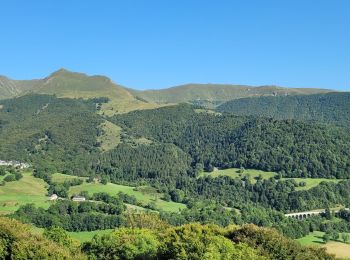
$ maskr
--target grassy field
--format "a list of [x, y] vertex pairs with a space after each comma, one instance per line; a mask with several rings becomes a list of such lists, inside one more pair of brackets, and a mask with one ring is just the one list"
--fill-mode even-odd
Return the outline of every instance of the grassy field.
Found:
[[[204, 172], [199, 175], [199, 177], [210, 176], [214, 178], [216, 177], [223, 176], [228, 176], [234, 178], [238, 178], [242, 179], [243, 177], [248, 176], [250, 177], [252, 183], [256, 183], [256, 178], [260, 176], [261, 175], [263, 179], [268, 179], [277, 175], [277, 173], [275, 172], [267, 172], [259, 170], [251, 169], [245, 169], [243, 173], [239, 173], [240, 169], [238, 168], [229, 168], [231, 169], [217, 170], [215, 171], [210, 173]], [[306, 190], [314, 187], [321, 183], [323, 181], [329, 182], [333, 182], [337, 183], [337, 182], [341, 181], [341, 179], [337, 179], [313, 178], [282, 178], [282, 180], [293, 179], [298, 183], [302, 182], [306, 182], [306, 186], [300, 187], [296, 187], [296, 190]]]
[[278, 174], [274, 172], [266, 172], [258, 170], [252, 169], [245, 169], [243, 173], [239, 173], [240, 169], [238, 168], [231, 168], [229, 169], [219, 170], [209, 173], [204, 172], [199, 175], [199, 177], [210, 176], [212, 177], [227, 176], [234, 178], [242, 178], [246, 176], [249, 176], [253, 184], [254, 183], [257, 182], [255, 178], [261, 175], [263, 179], [268, 179]]
[[146, 204], [149, 203], [155, 203], [155, 205], [158, 209], [166, 211], [176, 212], [181, 209], [186, 207], [184, 204], [172, 202], [168, 202], [161, 199], [162, 194], [156, 192], [153, 188], [149, 187], [139, 187], [137, 188], [129, 186], [120, 185], [109, 183], [105, 185], [98, 183], [83, 183], [83, 184], [76, 186], [71, 187], [69, 191], [70, 195], [78, 194], [82, 191], [87, 191], [91, 194], [101, 192], [105, 192], [112, 195], [116, 195], [120, 192], [130, 195], [134, 196], [139, 201]]
[[323, 244], [323, 240], [322, 237], [324, 234], [324, 232], [316, 231], [314, 231], [308, 235], [296, 240], [298, 241], [303, 245]]
[[341, 240], [341, 235], [339, 240], [337, 241], [331, 241], [325, 244], [324, 243], [322, 238], [324, 234], [324, 232], [318, 231], [314, 231], [308, 235], [296, 240], [298, 241], [303, 245], [316, 245], [324, 247], [326, 247], [328, 252], [334, 254], [338, 257], [345, 258], [350, 258], [350, 244], [344, 243]]
[[[67, 232], [71, 237], [81, 242], [89, 241], [90, 240], [97, 234], [107, 234], [113, 231], [115, 229], [108, 229], [104, 230], [89, 231], [71, 232]], [[43, 234], [44, 230], [44, 228], [34, 227], [36, 226], [31, 226], [31, 232], [34, 234]]]
[[0, 214], [8, 214], [13, 212], [19, 208], [19, 206], [29, 203], [33, 203], [37, 206], [47, 208], [49, 205], [46, 195], [47, 193], [47, 185], [42, 179], [34, 178], [30, 172], [23, 173], [23, 178], [18, 181], [9, 182], [4, 185], [6, 186], [0, 186]]
[[55, 183], [62, 183], [67, 180], [70, 180], [79, 178], [84, 180], [87, 178], [85, 177], [81, 177], [70, 175], [58, 173], [54, 173], [53, 175], [52, 173], [52, 181]]
[[285, 179], [293, 179], [297, 181], [298, 183], [303, 182], [307, 183], [306, 184], [306, 186], [302, 187], [297, 187], [296, 190], [306, 190], [315, 187], [320, 184], [320, 183], [324, 181], [328, 182], [332, 182], [336, 183], [342, 180], [340, 179], [331, 179], [319, 178], [313, 179], [315, 178], [282, 178]]
[[98, 141], [101, 142], [101, 150], [104, 151], [108, 151], [116, 147], [120, 142], [120, 134], [122, 129], [118, 126], [106, 120], [106, 121], [101, 124], [100, 126], [102, 129], [104, 133], [100, 136], [98, 137]]
[[332, 253], [330, 254], [335, 254], [336, 256], [337, 257], [345, 259], [349, 259], [350, 257], [350, 244], [341, 243], [341, 242], [330, 241], [324, 246], [327, 248], [327, 252]]

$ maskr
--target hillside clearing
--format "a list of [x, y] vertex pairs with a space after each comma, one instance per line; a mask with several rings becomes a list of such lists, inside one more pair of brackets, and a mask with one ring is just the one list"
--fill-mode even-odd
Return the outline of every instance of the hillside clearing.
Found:
[[101, 143], [100, 147], [102, 151], [108, 151], [116, 147], [120, 142], [120, 134], [122, 129], [118, 126], [106, 120], [100, 126], [103, 132], [104, 133], [100, 136], [99, 136], [97, 140]]
[[[262, 179], [269, 179], [278, 175], [276, 172], [267, 172], [259, 170], [251, 169], [245, 169], [241, 174], [239, 168], [232, 168], [228, 169], [219, 169], [209, 173], [205, 172], [200, 173], [198, 177], [205, 177], [209, 176], [214, 178], [222, 176], [227, 176], [233, 178], [237, 178], [241, 179], [245, 177], [249, 177], [252, 183], [256, 183], [256, 179], [260, 177], [260, 175]], [[294, 189], [299, 190], [307, 190], [317, 186], [323, 181], [327, 182], [331, 182], [338, 183], [343, 179], [337, 179], [315, 178], [281, 178], [281, 180], [285, 180], [292, 179], [298, 183], [305, 182], [305, 186], [299, 186]]]
[[340, 241], [342, 240], [335, 241], [331, 241], [325, 244], [324, 243], [322, 238], [324, 234], [324, 232], [319, 231], [315, 231], [304, 237], [297, 239], [300, 243], [301, 244], [305, 246], [312, 245], [316, 245], [321, 246], [327, 248], [327, 252], [333, 254], [334, 254], [338, 257], [343, 258], [349, 258], [350, 256], [350, 244], [344, 243]]
[[65, 181], [76, 179], [81, 179], [85, 180], [86, 178], [87, 177], [82, 177], [70, 175], [59, 173], [55, 173], [51, 175], [52, 177], [52, 182], [57, 183], [63, 183]]
[[82, 243], [83, 242], [89, 241], [96, 235], [102, 235], [111, 233], [114, 229], [108, 229], [104, 230], [100, 230], [90, 231], [72, 232], [67, 232], [71, 237], [78, 240]]
[[120, 192], [133, 196], [139, 201], [146, 204], [154, 203], [156, 208], [160, 210], [168, 211], [173, 212], [177, 212], [181, 209], [187, 207], [181, 203], [172, 202], [168, 202], [161, 199], [162, 194], [158, 193], [154, 188], [145, 186], [141, 187], [136, 187], [121, 185], [110, 183], [104, 185], [100, 183], [83, 183], [83, 184], [76, 186], [71, 187], [69, 191], [69, 195], [79, 194], [80, 192], [85, 191], [89, 192], [89, 194], [92, 194], [100, 192], [105, 192], [111, 195], [116, 195]]
[[23, 176], [20, 180], [6, 183], [5, 186], [0, 186], [0, 215], [7, 214], [11, 213], [15, 211], [21, 206], [29, 203], [33, 203], [37, 206], [45, 208], [50, 207], [46, 197], [47, 191], [47, 185], [42, 179], [34, 178], [31, 172], [24, 172]]

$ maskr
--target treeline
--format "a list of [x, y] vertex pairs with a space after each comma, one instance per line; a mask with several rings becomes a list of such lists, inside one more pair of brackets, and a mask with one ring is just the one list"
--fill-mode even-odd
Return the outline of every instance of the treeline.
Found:
[[11, 166], [0, 166], [0, 176], [6, 176], [0, 182], [0, 186], [4, 186], [6, 183], [7, 182], [17, 181], [21, 179], [23, 176], [21, 172], [17, 169]]
[[[273, 178], [266, 180], [258, 180], [253, 184], [247, 178], [237, 179], [233, 179], [227, 176], [214, 178], [209, 177], [186, 181], [178, 183], [177, 187], [183, 191], [187, 198], [208, 199], [213, 199], [229, 207], [240, 207], [248, 202], [287, 213], [292, 212], [305, 211], [313, 209], [324, 208], [337, 205], [350, 205], [350, 180], [345, 180], [338, 183], [328, 182], [322, 182], [317, 186], [307, 190], [295, 190], [298, 185], [294, 180], [277, 180]], [[162, 184], [156, 185], [160, 191], [171, 193], [173, 189], [168, 189]]]
[[[154, 110], [137, 111], [122, 115], [115, 116], [110, 120], [122, 127], [126, 134], [134, 138], [144, 137], [153, 141], [153, 145], [160, 144], [173, 144], [191, 157], [191, 166], [187, 171], [192, 175], [201, 170], [211, 171], [215, 167], [223, 168], [240, 167], [251, 168], [269, 171], [275, 171], [289, 177], [325, 177], [348, 178], [350, 166], [350, 137], [345, 130], [337, 127], [287, 120], [280, 121], [266, 118], [259, 118], [239, 117], [232, 115], [220, 115], [198, 112], [190, 105], [181, 105], [172, 107], [167, 107]], [[101, 164], [93, 167], [105, 168], [111, 165], [116, 167], [123, 164], [122, 156], [131, 159], [130, 166], [123, 166], [123, 172], [132, 172], [133, 160], [138, 161], [151, 157], [154, 152], [154, 146], [142, 144], [135, 147], [130, 145], [128, 149], [117, 148], [101, 156]], [[173, 165], [172, 160], [159, 160], [150, 166], [144, 165], [142, 171], [144, 175], [152, 175], [154, 165]], [[186, 166], [186, 160], [182, 160], [181, 164]]]
[[123, 222], [121, 214], [125, 209], [125, 207], [121, 201], [115, 201], [109, 203], [83, 202], [79, 203], [66, 200], [60, 200], [53, 204], [46, 210], [42, 208], [37, 208], [32, 204], [28, 204], [20, 207], [13, 215], [14, 218], [26, 223], [32, 223], [37, 226], [45, 228], [54, 227], [60, 227], [68, 231], [89, 231], [119, 227]]
[[[32, 234], [29, 227], [14, 220], [0, 218], [0, 239], [2, 247], [0, 249], [0, 258], [5, 259], [100, 259], [192, 259], [196, 260], [205, 259], [336, 259], [331, 255], [327, 254], [325, 249], [304, 247], [297, 242], [286, 238], [273, 230], [264, 228], [259, 228], [253, 225], [233, 226], [222, 228], [215, 225], [188, 224], [178, 227], [174, 227], [164, 224], [156, 217], [144, 218], [140, 215], [144, 220], [148, 220], [137, 226], [130, 228], [121, 228], [104, 235], [97, 235], [91, 240], [80, 245], [63, 230], [59, 228], [52, 228], [45, 230], [43, 236]], [[156, 228], [150, 229], [151, 226]]]
[[217, 107], [216, 110], [220, 112], [228, 112], [237, 115], [249, 115], [263, 117], [270, 117], [281, 120], [288, 119], [307, 120], [311, 121], [335, 124], [341, 126], [350, 127], [350, 95], [349, 91], [344, 93], [333, 93], [309, 95], [277, 96], [265, 96], [250, 98], [245, 98], [229, 101]]

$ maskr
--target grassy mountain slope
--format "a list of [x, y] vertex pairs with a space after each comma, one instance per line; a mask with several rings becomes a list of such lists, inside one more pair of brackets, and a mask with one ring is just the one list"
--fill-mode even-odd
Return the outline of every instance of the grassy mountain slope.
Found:
[[109, 98], [109, 102], [102, 105], [101, 109], [101, 113], [105, 113], [109, 115], [126, 112], [133, 110], [152, 108], [157, 107], [157, 105], [136, 99], [126, 88], [116, 84], [106, 77], [102, 76], [87, 76], [87, 74], [71, 72], [64, 69], [60, 69], [44, 79], [36, 80], [13, 80], [3, 77], [0, 78], [0, 99], [4, 99], [24, 95], [28, 93], [49, 94], [53, 94], [58, 97], [73, 98], [80, 98], [87, 99], [92, 98], [107, 97]]
[[178, 86], [166, 89], [138, 91], [134, 90], [130, 90], [134, 95], [149, 102], [166, 103], [196, 102], [212, 103], [213, 105], [234, 99], [249, 97], [266, 96], [283, 95], [298, 95], [305, 94], [326, 93], [332, 90], [318, 89], [301, 89], [284, 88], [276, 86], [265, 86], [255, 87], [240, 85], [209, 84], [188, 84], [186, 85]]
[[54, 94], [59, 97], [76, 98], [90, 98], [107, 97], [111, 100], [101, 106], [101, 112], [109, 116], [115, 114], [128, 112], [134, 110], [152, 109], [160, 106], [160, 104], [170, 104], [186, 102], [194, 103], [213, 107], [226, 101], [234, 99], [249, 97], [294, 95], [325, 93], [330, 92], [330, 90], [320, 89], [312, 89], [284, 88], [276, 86], [266, 86], [254, 87], [241, 85], [209, 84], [189, 84], [165, 89], [140, 91], [126, 88], [112, 82], [109, 78], [102, 76], [87, 76], [87, 74], [71, 72], [64, 69], [60, 69], [44, 79], [34, 80], [12, 80], [5, 77], [0, 77], [0, 99], [5, 99], [20, 96], [29, 93], [50, 94]]
[[37, 86], [39, 83], [40, 85], [40, 80], [12, 80], [6, 77], [2, 76], [0, 76], [0, 99], [5, 99], [15, 97], [26, 93]]
[[309, 95], [289, 96], [266, 97], [254, 98], [246, 98], [229, 101], [221, 105], [217, 109], [218, 112], [229, 112], [238, 115], [248, 115], [270, 117], [278, 119], [287, 119], [310, 120], [328, 123], [332, 123], [343, 126], [350, 126], [350, 92], [345, 92], [343, 93], [333, 93]]

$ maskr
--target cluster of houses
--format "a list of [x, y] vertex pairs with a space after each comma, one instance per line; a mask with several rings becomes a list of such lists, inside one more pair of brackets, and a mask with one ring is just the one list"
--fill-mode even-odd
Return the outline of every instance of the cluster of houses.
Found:
[[16, 168], [21, 169], [29, 168], [30, 166], [30, 164], [17, 161], [11, 160], [12, 161], [8, 161], [0, 160], [0, 166], [12, 166]]
[[[72, 199], [72, 201], [79, 202], [87, 201], [86, 200], [86, 198], [82, 196], [73, 196]], [[49, 201], [55, 201], [59, 199], [60, 199], [57, 194], [53, 194], [49, 197]]]

